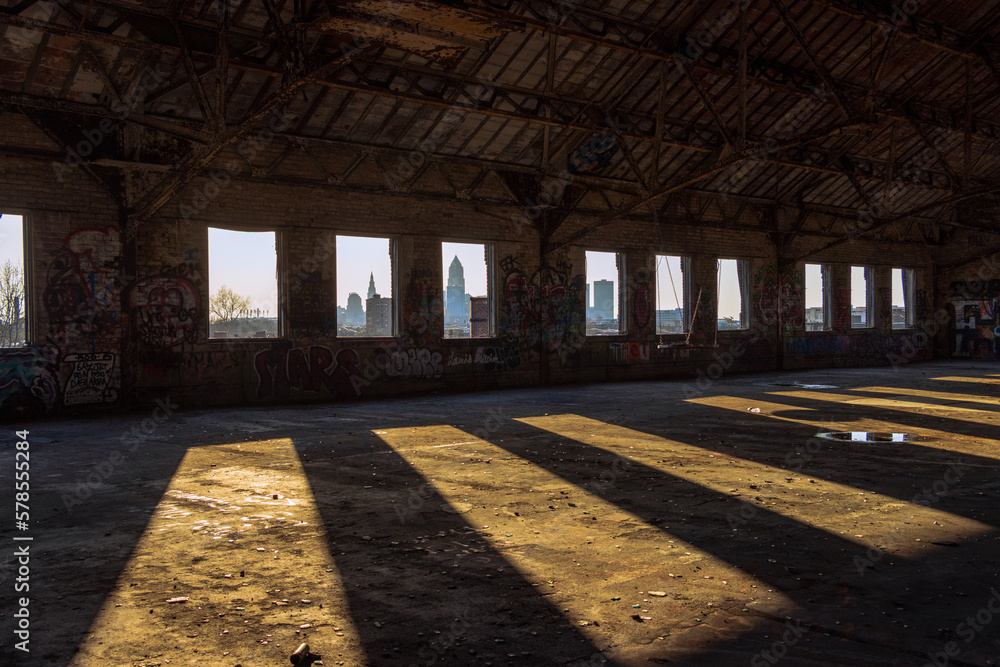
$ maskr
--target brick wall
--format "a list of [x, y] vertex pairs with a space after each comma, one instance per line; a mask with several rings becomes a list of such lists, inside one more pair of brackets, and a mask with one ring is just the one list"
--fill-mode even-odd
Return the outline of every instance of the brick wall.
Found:
[[[0, 414], [139, 407], [166, 395], [183, 406], [301, 401], [353, 400], [370, 396], [586, 381], [715, 376], [742, 371], [904, 363], [959, 349], [980, 357], [996, 353], [983, 323], [994, 317], [996, 264], [960, 265], [938, 276], [941, 265], [969, 258], [965, 240], [929, 250], [910, 244], [859, 239], [811, 256], [805, 261], [830, 265], [835, 316], [830, 331], [805, 331], [803, 262], [779, 266], [772, 236], [758, 220], [732, 206], [704, 216], [704, 226], [681, 215], [627, 217], [567, 244], [561, 242], [599, 221], [600, 211], [570, 216], [544, 242], [530, 217], [492, 175], [477, 187], [475, 200], [442, 200], [432, 195], [444, 182], [418, 183], [408, 193], [386, 194], [384, 177], [372, 163], [364, 163], [350, 177], [373, 191], [314, 185], [318, 168], [302, 155], [282, 161], [279, 169], [264, 169], [284, 148], [267, 144], [239, 174], [222, 173], [236, 152], [226, 153], [129, 239], [118, 229], [124, 219], [115, 197], [78, 168], [54, 179], [60, 150], [14, 115], [0, 135], [8, 145], [18, 141], [50, 156], [12, 157], [0, 163], [0, 210], [29, 215], [30, 349], [0, 352], [0, 371], [12, 388], [0, 397]], [[208, 226], [278, 232], [282, 336], [277, 339], [215, 340], [209, 338]], [[395, 251], [392, 293], [397, 336], [387, 341], [336, 337], [336, 235], [390, 236]], [[493, 250], [491, 285], [496, 335], [488, 339], [444, 340], [442, 240], [487, 243]], [[619, 251], [624, 265], [621, 317], [625, 333], [614, 336], [585, 336], [585, 250]], [[701, 298], [690, 335], [658, 336], [655, 330], [657, 253], [691, 257], [691, 299]], [[717, 259], [744, 259], [749, 275], [748, 329], [717, 332]], [[915, 269], [915, 329], [901, 331], [890, 328], [890, 271], [895, 266]], [[848, 324], [851, 265], [873, 267], [875, 327], [859, 331]], [[819, 247], [826, 239], [796, 239], [795, 252]], [[329, 168], [348, 157], [322, 154], [319, 161]], [[720, 229], [723, 219], [747, 229]], [[451, 178], [466, 178], [452, 167]], [[975, 300], [979, 311], [965, 310]]]

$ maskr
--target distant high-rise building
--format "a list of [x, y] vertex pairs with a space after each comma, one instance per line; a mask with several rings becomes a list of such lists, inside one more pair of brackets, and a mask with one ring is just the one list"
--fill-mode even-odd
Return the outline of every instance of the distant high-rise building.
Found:
[[464, 269], [456, 254], [449, 268], [445, 299], [445, 324], [462, 324], [468, 321], [469, 316], [466, 304]]
[[392, 336], [392, 298], [382, 298], [378, 293], [374, 293], [372, 297], [367, 299], [365, 312], [366, 320], [366, 335], [374, 337], [383, 337]]
[[368, 289], [367, 298], [370, 299], [376, 296], [376, 289], [373, 274], [372, 272], [370, 275], [370, 281]]
[[354, 292], [350, 292], [348, 299], [346, 313], [346, 321], [343, 323], [350, 326], [361, 326], [366, 324], [366, 319], [360, 296]]
[[607, 280], [598, 280], [594, 282], [594, 296], [593, 319], [614, 319], [614, 294], [615, 282]]

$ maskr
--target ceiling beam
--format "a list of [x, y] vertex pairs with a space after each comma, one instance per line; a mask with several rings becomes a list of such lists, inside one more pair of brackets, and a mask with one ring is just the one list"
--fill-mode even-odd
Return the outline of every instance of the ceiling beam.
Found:
[[775, 8], [784, 24], [801, 48], [826, 87], [830, 90], [837, 104], [847, 121], [854, 121], [856, 114], [852, 107], [851, 101], [846, 96], [839, 83], [832, 76], [826, 66], [822, 63], [814, 52], [810, 43], [789, 13], [788, 9], [781, 0], [770, 0], [771, 5]]
[[300, 90], [328, 76], [351, 60], [353, 56], [365, 50], [361, 49], [323, 63], [289, 81], [269, 98], [248, 114], [236, 125], [208, 145], [200, 147], [194, 151], [170, 173], [166, 175], [143, 194], [130, 215], [129, 231], [134, 234], [136, 226], [148, 220], [174, 197], [180, 189], [201, 173], [224, 150], [256, 129], [267, 116], [289, 102]]
[[[181, 49], [175, 44], [117, 36], [94, 30], [78, 29], [10, 14], [0, 10], [0, 23], [125, 48], [181, 56]], [[538, 31], [565, 36], [615, 50], [670, 62], [675, 60], [668, 47], [634, 46], [596, 34], [587, 34], [557, 25], [543, 19], [532, 19], [516, 13], [477, 6], [468, 10], [486, 14], [492, 18], [522, 23]], [[912, 110], [924, 124], [957, 133], [964, 133], [964, 124], [960, 122], [946, 122], [952, 115], [950, 110], [908, 100], [909, 111], [901, 112], [895, 99], [878, 99], [879, 117], [908, 121]], [[815, 93], [808, 81], [793, 81], [794, 74], [785, 65], [754, 59], [751, 67], [759, 74], [748, 74], [747, 80], [764, 88], [809, 97]], [[739, 77], [739, 54], [717, 46], [689, 64], [696, 69], [708, 71], [728, 78]], [[973, 125], [977, 128], [972, 134], [973, 139], [993, 146], [1000, 143], [1000, 125], [977, 117]], [[269, 66], [256, 62], [233, 58], [229, 61], [231, 69], [271, 76], [283, 76], [282, 68]], [[641, 44], [684, 43], [646, 27]], [[855, 86], [843, 81], [833, 80], [836, 85], [831, 91], [839, 89], [860, 99], [868, 93], [867, 87]], [[263, 33], [245, 29], [231, 29], [233, 35], [273, 46]], [[178, 23], [182, 30], [213, 31], [218, 27], [189, 20]], [[216, 54], [191, 50], [192, 57], [215, 59]], [[598, 16], [605, 21], [613, 21], [617, 18], [588, 10], [586, 14]], [[100, 2], [118, 8], [125, 8], [122, 3]], [[143, 16], [161, 16], [154, 12], [142, 11]], [[320, 55], [332, 57], [335, 52], [319, 51]], [[412, 68], [399, 63], [392, 63], [402, 69]], [[629, 28], [637, 31], [641, 24]]]
[[973, 191], [960, 193], [939, 201], [917, 206], [902, 212], [875, 219], [865, 227], [854, 230], [846, 236], [812, 250], [789, 261], [797, 262], [867, 234], [874, 232], [898, 221], [913, 217], [919, 214], [953, 204], [995, 194], [1000, 192], [1000, 185], [994, 185]]
[[[625, 53], [638, 54], [645, 58], [675, 63], [689, 36], [660, 33], [654, 35], [649, 26], [627, 21], [621, 18], [577, 7], [574, 14], [584, 14], [600, 20], [604, 29], [618, 21], [627, 26], [632, 35], [642, 35], [642, 39], [633, 36], [631, 42], [609, 37], [606, 30], [590, 29], [579, 21], [576, 27], [555, 24], [545, 19], [535, 18], [497, 6], [502, 0], [476, 0], [475, 5], [485, 17], [522, 23], [527, 27], [542, 33], [551, 33]], [[749, 64], [748, 81], [765, 89], [808, 97], [814, 94], [812, 83], [784, 64], [755, 58]], [[740, 76], [740, 53], [717, 43], [687, 64], [697, 70], [709, 71], [718, 76], [732, 79]], [[943, 129], [958, 133], [963, 131], [961, 123], [944, 121], [951, 118], [951, 109], [937, 107], [907, 99], [907, 103], [919, 112], [921, 119]], [[897, 110], [902, 101], [885, 95], [876, 95], [876, 104], [879, 117], [906, 121], [907, 115]], [[1000, 125], [985, 118], [975, 118], [977, 128], [989, 128], [989, 131], [976, 130], [974, 138], [992, 146], [1000, 142]], [[864, 99], [870, 87], [856, 85], [842, 80], [832, 79], [847, 98]], [[963, 50], [957, 55], [968, 56], [972, 51]], [[827, 6], [827, 0], [821, 0], [813, 3]], [[909, 34], [904, 27], [898, 31], [904, 35]], [[878, 20], [871, 20], [872, 25], [879, 25]], [[622, 36], [626, 32], [619, 29], [618, 34]], [[638, 46], [650, 43], [658, 46]], [[854, 17], [857, 12], [847, 12]]]

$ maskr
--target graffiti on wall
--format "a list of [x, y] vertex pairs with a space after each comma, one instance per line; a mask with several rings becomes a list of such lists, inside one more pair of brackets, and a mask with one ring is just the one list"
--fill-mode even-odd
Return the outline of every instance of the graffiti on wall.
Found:
[[500, 262], [504, 275], [503, 313], [500, 319], [500, 335], [510, 342], [524, 346], [542, 345], [544, 351], [558, 353], [564, 363], [570, 355], [582, 346], [585, 328], [585, 311], [584, 306], [585, 276], [581, 274], [571, 276], [571, 266], [560, 262], [553, 268], [537, 271], [529, 278], [520, 268], [516, 257], [509, 256]]
[[30, 417], [41, 416], [50, 413], [59, 406], [60, 386], [58, 375], [59, 352], [57, 348], [49, 346], [0, 350], [0, 417]]
[[468, 366], [475, 370], [481, 370], [490, 372], [518, 370], [522, 361], [519, 349], [514, 346], [507, 346], [483, 346], [477, 347], [474, 353], [458, 353], [452, 352], [445, 365], [450, 368]]
[[324, 392], [338, 397], [345, 397], [359, 392], [360, 387], [366, 383], [359, 368], [359, 356], [354, 350], [343, 349], [335, 353], [325, 346], [312, 346], [307, 350], [278, 344], [270, 349], [256, 353], [254, 360], [254, 367], [258, 376], [257, 398], [273, 397], [288, 398], [293, 390], [319, 394]]
[[641, 281], [634, 284], [633, 313], [634, 321], [638, 329], [644, 329], [650, 320], [650, 316], [652, 307], [649, 284]]
[[989, 357], [1000, 357], [1000, 279], [991, 281], [959, 282], [951, 284], [951, 294], [958, 295], [952, 302], [955, 311], [954, 356], [980, 358]]
[[756, 321], [769, 326], [776, 324], [780, 320], [784, 325], [799, 328], [804, 326], [804, 317], [802, 289], [793, 276], [784, 273], [779, 274], [774, 265], [767, 263], [758, 270], [754, 277], [753, 284], [755, 297], [753, 302]]
[[199, 291], [189, 279], [176, 275], [164, 275], [138, 280], [129, 293], [129, 306], [139, 340], [155, 348], [166, 349], [186, 343], [193, 343], [197, 338], [199, 320], [202, 310]]
[[649, 361], [651, 358], [651, 345], [647, 343], [609, 343], [609, 347], [612, 361], [618, 363], [626, 363], [632, 361]]
[[104, 403], [112, 403], [118, 401], [118, 390], [114, 385], [114, 370], [117, 356], [112, 353], [90, 353], [88, 354], [68, 354], [61, 361], [71, 367], [63, 392], [63, 402], [66, 406]]
[[92, 352], [102, 347], [106, 349], [117, 345], [119, 340], [120, 292], [120, 242], [117, 227], [79, 229], [69, 234], [51, 260], [43, 294], [43, 301], [48, 317], [51, 336], [61, 349], [89, 348]]
[[443, 375], [444, 367], [441, 352], [433, 352], [427, 348], [410, 348], [403, 350], [380, 350], [379, 354], [383, 357], [376, 361], [377, 366], [384, 367], [386, 375], [390, 377], [409, 379], [410, 378], [421, 378], [434, 379], [439, 378]]

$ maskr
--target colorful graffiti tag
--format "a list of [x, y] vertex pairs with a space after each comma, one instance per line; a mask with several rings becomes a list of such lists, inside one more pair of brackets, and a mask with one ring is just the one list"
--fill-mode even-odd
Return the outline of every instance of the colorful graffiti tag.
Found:
[[1000, 358], [1000, 279], [991, 281], [959, 282], [951, 284], [951, 294], [956, 295], [952, 303], [955, 310], [954, 356], [975, 358], [994, 357]]
[[120, 242], [118, 229], [111, 227], [102, 229], [79, 229], [68, 235], [50, 263], [43, 295], [43, 302], [49, 318], [50, 333], [57, 344], [63, 349], [75, 348], [83, 344], [89, 345], [91, 351], [116, 345], [119, 339], [120, 293], [119, 275], [120, 265]]
[[609, 347], [612, 360], [617, 363], [625, 363], [631, 361], [649, 361], [651, 358], [651, 345], [647, 343], [609, 343]]
[[563, 359], [581, 346], [585, 329], [585, 311], [584, 307], [585, 279], [583, 275], [570, 276], [570, 268], [566, 265], [558, 265], [553, 269], [539, 270], [530, 279], [519, 267], [515, 257], [507, 257], [500, 263], [504, 273], [504, 299], [505, 309], [500, 322], [500, 335], [511, 342], [525, 346], [542, 345], [546, 352], [558, 352]]
[[57, 348], [50, 346], [0, 350], [0, 417], [6, 418], [43, 416], [55, 410], [59, 404], [60, 386], [58, 376], [59, 353]]

